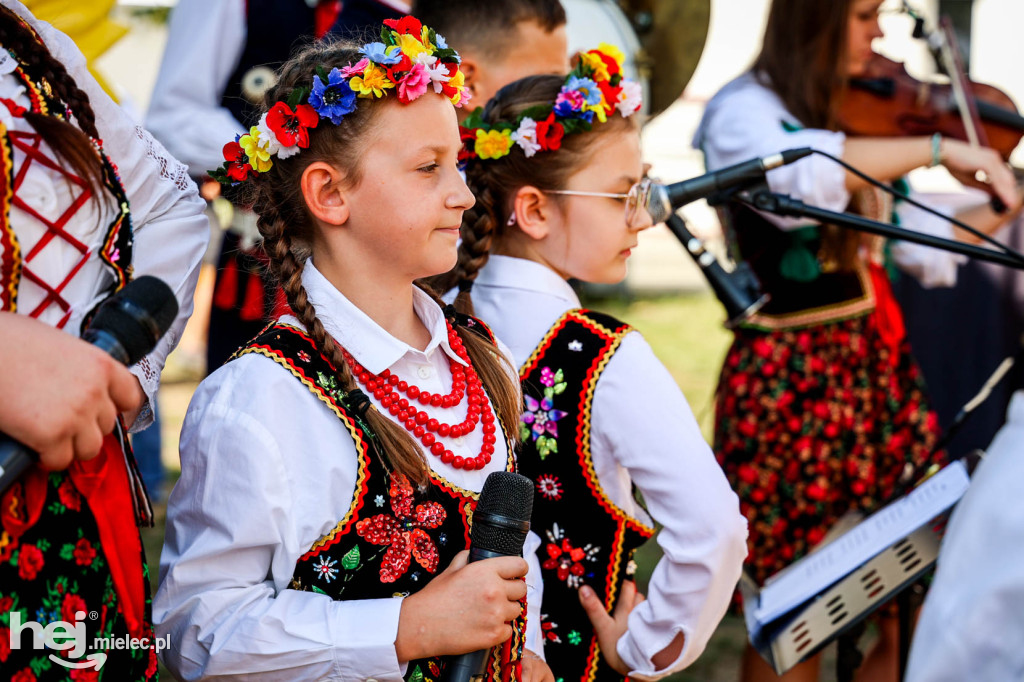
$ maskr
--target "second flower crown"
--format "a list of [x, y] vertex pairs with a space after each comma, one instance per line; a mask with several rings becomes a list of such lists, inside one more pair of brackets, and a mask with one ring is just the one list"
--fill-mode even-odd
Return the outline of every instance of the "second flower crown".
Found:
[[[309, 147], [309, 131], [325, 119], [338, 126], [356, 108], [358, 99], [383, 98], [393, 89], [401, 103], [410, 103], [431, 89], [448, 97], [457, 108], [463, 106], [470, 98], [458, 52], [448, 47], [445, 38], [410, 15], [397, 20], [384, 20], [380, 42], [367, 43], [360, 48], [361, 59], [342, 68], [318, 66], [309, 86], [295, 88], [282, 100], [275, 102], [250, 131], [223, 146], [224, 164], [209, 173], [212, 178], [228, 186], [251, 181], [272, 168], [276, 160], [286, 159]], [[462, 162], [472, 159], [497, 159], [508, 155], [517, 144], [528, 158], [540, 151], [558, 150], [564, 135], [590, 130], [595, 119], [601, 123], [617, 110], [625, 118], [640, 110], [642, 104], [640, 83], [622, 77], [623, 53], [616, 47], [602, 42], [597, 49], [581, 53], [554, 103], [529, 108], [514, 120], [488, 124], [482, 120], [482, 109], [477, 109], [462, 125], [464, 148], [459, 157]]]
[[559, 150], [563, 136], [591, 130], [594, 121], [603, 122], [616, 112], [628, 118], [642, 107], [642, 90], [639, 83], [623, 77], [624, 54], [616, 46], [601, 42], [598, 48], [577, 54], [577, 61], [553, 103], [547, 103], [528, 108], [511, 121], [485, 122], [482, 117], [483, 109], [479, 108], [462, 124], [463, 151], [459, 158], [464, 161], [500, 159], [510, 154], [517, 145], [528, 159], [538, 152]]

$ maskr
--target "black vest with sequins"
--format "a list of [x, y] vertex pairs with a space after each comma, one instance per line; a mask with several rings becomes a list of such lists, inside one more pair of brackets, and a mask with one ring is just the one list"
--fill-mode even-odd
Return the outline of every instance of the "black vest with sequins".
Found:
[[[331, 365], [303, 330], [279, 323], [270, 325], [234, 357], [252, 353], [263, 355], [283, 366], [345, 424], [355, 444], [357, 460], [356, 484], [349, 511], [333, 528], [298, 559], [289, 588], [323, 594], [337, 600], [400, 598], [420, 590], [450, 563], [455, 554], [468, 547], [473, 513], [479, 494], [457, 487], [431, 470], [428, 483], [415, 488], [403, 474], [389, 472], [365, 423], [347, 411]], [[525, 633], [525, 616], [513, 624], [514, 636], [502, 646], [493, 648], [488, 659], [486, 680], [517, 682], [521, 677], [521, 664]], [[444, 669], [447, 659], [437, 657], [409, 662], [405, 679], [411, 682], [437, 682]], [[516, 469], [510, 447], [506, 470]], [[474, 322], [471, 328], [487, 334], [487, 327]]]
[[555, 323], [520, 370], [525, 406], [520, 426], [521, 450], [519, 457], [520, 472], [534, 480], [536, 491], [531, 528], [543, 539], [538, 553], [544, 582], [542, 628], [545, 641], [545, 657], [557, 679], [585, 681], [623, 679], [602, 660], [596, 636], [576, 592], [583, 583], [592, 587], [610, 612], [614, 609], [623, 582], [632, 572], [632, 554], [654, 533], [652, 529], [614, 504], [599, 484], [591, 453], [591, 424], [594, 393], [603, 370], [631, 328], [609, 316], [586, 310], [571, 310]]

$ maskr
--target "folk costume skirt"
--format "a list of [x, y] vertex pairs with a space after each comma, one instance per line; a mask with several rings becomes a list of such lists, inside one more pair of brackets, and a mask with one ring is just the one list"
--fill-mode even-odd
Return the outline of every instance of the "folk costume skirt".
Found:
[[749, 521], [747, 571], [758, 584], [810, 551], [846, 511], [873, 511], [891, 493], [907, 462], [923, 464], [930, 458], [938, 436], [938, 419], [928, 404], [924, 382], [905, 340], [895, 345], [880, 332], [878, 315], [873, 314], [802, 329], [770, 331], [739, 329], [724, 361], [716, 399], [715, 453], [741, 503], [741, 511]]
[[[151, 622], [148, 574], [139, 531], [134, 518], [123, 445], [115, 435], [107, 435], [100, 455], [86, 462], [76, 461], [68, 471], [46, 472], [35, 466], [0, 497], [0, 679], [16, 682], [58, 681], [93, 682], [112, 679], [121, 682], [147, 682], [157, 679], [158, 669]], [[44, 626], [61, 621], [84, 626], [84, 652], [34, 648], [32, 632], [23, 625], [28, 621]], [[18, 648], [10, 647], [14, 613], [22, 632]], [[85, 667], [93, 653], [102, 656], [102, 665]], [[146, 639], [148, 646], [131, 647], [130, 638]]]

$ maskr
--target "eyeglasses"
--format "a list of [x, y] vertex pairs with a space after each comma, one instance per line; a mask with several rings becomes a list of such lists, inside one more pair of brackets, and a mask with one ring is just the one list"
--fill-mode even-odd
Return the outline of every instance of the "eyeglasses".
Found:
[[548, 194], [554, 194], [576, 196], [601, 197], [626, 200], [625, 207], [625, 217], [627, 225], [631, 228], [639, 227], [641, 218], [641, 208], [649, 213], [652, 186], [654, 182], [649, 178], [644, 178], [639, 182], [634, 184], [626, 194], [569, 190], [544, 190]]

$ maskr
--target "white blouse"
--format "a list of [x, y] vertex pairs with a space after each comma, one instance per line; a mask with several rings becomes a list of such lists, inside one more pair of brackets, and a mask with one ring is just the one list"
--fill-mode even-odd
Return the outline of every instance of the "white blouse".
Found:
[[[761, 83], [752, 72], [747, 72], [724, 86], [709, 102], [693, 140], [693, 145], [704, 151], [707, 170], [714, 170], [756, 157], [765, 156], [791, 148], [810, 147], [842, 158], [846, 139], [845, 133], [804, 127], [786, 108], [775, 92]], [[845, 186], [845, 169], [826, 157], [815, 154], [768, 172], [766, 178], [771, 191], [790, 195], [812, 205], [834, 211], [844, 211], [851, 197]], [[967, 260], [965, 256], [910, 242], [893, 241], [891, 251], [896, 264], [928, 287], [953, 286], [956, 282], [958, 266]], [[951, 239], [954, 235], [951, 223], [904, 202], [896, 204], [900, 226], [930, 235]], [[783, 230], [809, 225], [814, 221], [761, 214]], [[947, 208], [934, 207], [947, 214]], [[922, 198], [912, 192], [911, 196], [918, 200]]]
[[[133, 266], [135, 275], [155, 275], [172, 287], [179, 302], [179, 315], [153, 352], [132, 368], [148, 399], [148, 405], [153, 405], [166, 355], [176, 346], [192, 309], [199, 267], [209, 239], [209, 227], [204, 205], [184, 167], [110, 99], [89, 73], [83, 55], [67, 36], [34, 17], [17, 0], [3, 0], [4, 4], [27, 20], [43, 39], [53, 56], [60, 61], [88, 96], [107, 155], [117, 167], [130, 204], [134, 236]], [[77, 336], [83, 316], [98, 302], [114, 278], [97, 256], [107, 228], [116, 213], [112, 195], [103, 191], [99, 201], [88, 201], [64, 227], [88, 249], [88, 259], [60, 294], [70, 306], [67, 312], [53, 302], [40, 312], [39, 320], [56, 325], [67, 316], [63, 329]], [[33, 210], [51, 222], [64, 214], [81, 191], [70, 187], [62, 175], [36, 162], [30, 163], [17, 194]], [[80, 252], [66, 240], [56, 236], [26, 265], [49, 285], [60, 284], [81, 258]], [[20, 242], [22, 259], [48, 233], [44, 223], [30, 213], [12, 205], [10, 216]], [[25, 90], [13, 73], [13, 60], [7, 58], [0, 66], [0, 96], [28, 107]], [[48, 296], [45, 289], [27, 277], [21, 277], [16, 308], [19, 313], [31, 313]], [[0, 105], [0, 122], [10, 130], [35, 132], [23, 118], [12, 116], [6, 106]], [[132, 430], [138, 430], [152, 423], [152, 411], [144, 408]], [[26, 165], [25, 153], [15, 149], [14, 162], [18, 168]], [[40, 150], [53, 159], [54, 152], [43, 142]]]
[[[638, 331], [627, 334], [599, 379], [594, 400], [592, 426], [592, 456], [600, 485], [616, 505], [648, 524], [651, 519], [633, 496], [632, 483], [640, 489], [650, 514], [663, 528], [656, 538], [664, 554], [651, 576], [647, 598], [629, 617], [629, 628], [617, 643], [617, 651], [630, 670], [630, 677], [656, 679], [687, 666], [699, 657], [726, 610], [746, 557], [746, 521], [739, 511], [739, 503], [706, 442], [680, 389]], [[475, 311], [509, 346], [517, 366], [521, 366], [561, 315], [581, 305], [569, 284], [547, 267], [528, 260], [492, 255], [471, 289]], [[656, 670], [650, 658], [666, 647], [680, 631], [685, 635], [685, 645], [678, 659], [664, 669]]]
[[907, 682], [959, 682], [963, 680], [1024, 680], [1024, 577], [1020, 568], [1024, 563], [1024, 498], [1019, 491], [1024, 472], [1024, 391], [1017, 391], [1009, 404], [1006, 424], [1000, 429], [973, 475], [969, 489], [954, 509], [941, 545], [936, 572], [917, 623], [906, 674]]
[[[405, 666], [394, 650], [402, 599], [334, 600], [325, 595], [288, 589], [298, 558], [345, 516], [351, 504], [357, 473], [355, 445], [343, 422], [289, 372], [264, 356], [249, 353], [218, 369], [200, 384], [187, 411], [180, 444], [182, 475], [169, 497], [165, 543], [160, 564], [160, 585], [152, 606], [158, 635], [171, 635], [172, 646], [162, 653], [164, 662], [180, 679], [235, 678], [290, 681], [296, 679], [401, 680]], [[391, 336], [343, 296], [309, 261], [301, 279], [325, 329], [369, 371], [378, 374], [387, 368], [433, 393], [446, 393], [451, 387], [450, 360], [462, 362], [449, 345], [443, 312], [431, 298], [414, 287], [414, 309], [432, 336], [422, 352]], [[491, 462], [482, 470], [458, 470], [428, 453], [430, 467], [455, 485], [474, 491], [481, 490], [487, 474], [504, 469], [508, 450], [500, 438]], [[541, 540], [531, 533], [523, 550], [528, 559], [528, 648], [540, 652], [539, 612], [540, 604], [539, 564], [532, 557]], [[456, 456], [476, 456], [482, 445], [482, 430], [447, 443]], [[467, 402], [454, 412], [424, 405], [427, 414], [451, 422], [466, 417]], [[302, 327], [295, 318], [286, 317], [281, 321]]]

